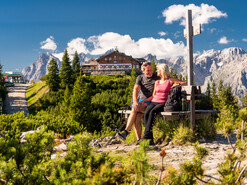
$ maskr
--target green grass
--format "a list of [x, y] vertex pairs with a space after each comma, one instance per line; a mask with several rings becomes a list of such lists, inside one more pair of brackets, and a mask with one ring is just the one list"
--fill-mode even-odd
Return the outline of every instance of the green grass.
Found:
[[28, 106], [29, 108], [32, 105], [41, 98], [44, 94], [48, 92], [49, 88], [48, 87], [44, 81], [40, 81], [28, 87], [27, 92], [26, 90], [26, 95]]

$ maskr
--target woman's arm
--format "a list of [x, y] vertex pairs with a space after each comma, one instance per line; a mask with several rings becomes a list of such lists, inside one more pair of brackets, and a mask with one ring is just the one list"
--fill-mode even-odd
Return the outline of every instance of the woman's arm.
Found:
[[170, 85], [175, 86], [176, 86], [180, 84], [182, 86], [186, 86], [187, 84], [187, 82], [182, 81], [176, 78], [170, 78], [170, 81], [173, 83]]

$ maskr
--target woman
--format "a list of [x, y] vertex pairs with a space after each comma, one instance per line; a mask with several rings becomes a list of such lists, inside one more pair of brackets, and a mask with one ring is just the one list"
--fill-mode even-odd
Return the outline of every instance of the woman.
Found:
[[186, 83], [175, 78], [170, 78], [169, 67], [165, 64], [159, 64], [157, 67], [157, 75], [161, 77], [161, 79], [156, 81], [154, 87], [153, 96], [143, 101], [147, 102], [151, 100], [151, 102], [147, 107], [144, 114], [144, 119], [145, 129], [143, 138], [141, 139], [139, 143], [143, 140], [145, 139], [149, 139], [150, 141], [150, 145], [154, 145], [152, 128], [154, 123], [155, 117], [158, 112], [162, 112], [164, 109], [165, 104], [167, 100], [171, 87], [180, 84], [184, 85]]

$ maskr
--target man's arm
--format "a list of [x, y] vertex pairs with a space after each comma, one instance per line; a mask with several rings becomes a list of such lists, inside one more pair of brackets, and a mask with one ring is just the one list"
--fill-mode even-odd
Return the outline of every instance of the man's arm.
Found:
[[136, 108], [138, 104], [138, 94], [141, 87], [140, 85], [134, 85], [133, 94], [133, 107], [136, 111]]

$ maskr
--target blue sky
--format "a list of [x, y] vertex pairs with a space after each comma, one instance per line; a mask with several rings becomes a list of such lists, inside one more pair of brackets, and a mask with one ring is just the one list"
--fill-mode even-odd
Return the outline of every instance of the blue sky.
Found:
[[151, 53], [159, 58], [168, 58], [186, 55], [186, 41], [183, 35], [184, 26], [182, 20], [187, 8], [191, 8], [194, 16], [194, 23], [201, 22], [203, 30], [201, 35], [194, 37], [194, 52], [203, 52], [204, 50], [215, 49], [219, 50], [230, 47], [240, 47], [247, 51], [247, 26], [246, 22], [247, 12], [247, 0], [241, 0], [232, 1], [228, 0], [206, 0], [202, 1], [198, 0], [122, 0], [59, 0], [0, 0], [0, 62], [3, 66], [3, 71], [20, 71], [34, 62], [40, 54], [48, 51], [52, 53], [57, 57], [61, 57], [66, 47], [71, 55], [75, 50], [86, 53], [88, 57], [101, 55], [109, 49], [117, 46], [120, 51], [135, 57], [141, 57]]

